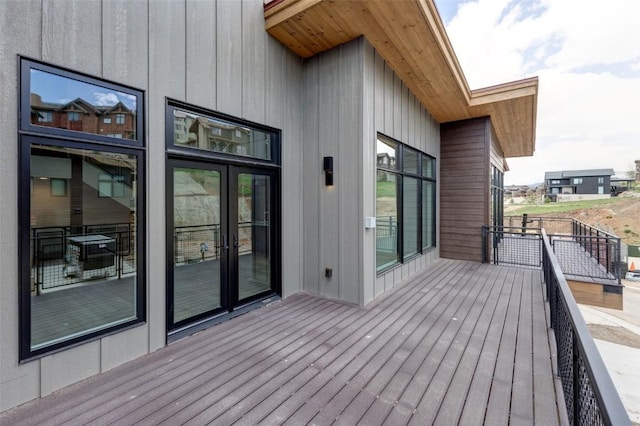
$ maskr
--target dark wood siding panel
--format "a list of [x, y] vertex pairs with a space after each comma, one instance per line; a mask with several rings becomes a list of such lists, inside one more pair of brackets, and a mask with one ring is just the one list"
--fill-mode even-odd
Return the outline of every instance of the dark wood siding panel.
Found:
[[488, 221], [489, 183], [489, 167], [492, 130], [489, 117], [470, 120], [441, 124], [441, 164], [440, 185], [441, 189], [440, 202], [441, 223], [440, 230], [440, 257], [478, 261], [482, 261], [481, 228]]

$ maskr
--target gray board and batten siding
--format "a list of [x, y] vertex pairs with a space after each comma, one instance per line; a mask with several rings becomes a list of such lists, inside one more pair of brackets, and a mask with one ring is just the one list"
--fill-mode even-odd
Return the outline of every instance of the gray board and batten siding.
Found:
[[441, 128], [440, 199], [439, 207], [440, 213], [440, 256], [452, 259], [482, 261], [482, 226], [489, 223], [490, 199], [490, 166], [493, 165], [504, 173], [504, 158], [495, 138], [490, 119], [487, 117], [442, 124]]
[[[375, 182], [376, 178], [376, 139], [378, 132], [437, 158], [440, 144], [439, 125], [368, 42], [362, 37], [328, 51], [317, 55], [305, 61], [304, 70], [304, 238], [305, 242], [304, 263], [304, 289], [309, 292], [364, 305], [438, 258], [438, 249], [434, 249], [376, 277], [375, 256], [376, 252], [375, 229], [362, 230], [364, 218], [376, 216]], [[334, 160], [334, 187], [325, 187], [322, 177], [322, 160], [323, 156], [332, 156]], [[332, 268], [332, 278], [324, 278], [324, 268]]]
[[0, 246], [4, 253], [15, 253], [18, 246], [17, 186], [18, 178], [17, 110], [19, 91], [17, 63], [18, 54], [143, 90], [146, 97], [145, 116], [147, 165], [150, 173], [146, 189], [147, 214], [146, 289], [147, 323], [22, 364], [18, 361], [18, 269], [15, 256], [0, 256], [0, 301], [0, 411], [52, 392], [62, 387], [102, 372], [164, 346], [166, 341], [165, 294], [166, 266], [165, 237], [165, 98], [171, 98], [277, 128], [282, 130], [282, 221], [289, 231], [282, 233], [282, 256], [288, 264], [282, 273], [283, 296], [301, 291], [303, 242], [302, 237], [302, 83], [303, 61], [264, 31], [263, 1], [257, 1], [37, 1], [0, 1], [0, 74], [2, 85], [0, 115], [0, 173], [0, 196], [3, 212], [0, 222]]

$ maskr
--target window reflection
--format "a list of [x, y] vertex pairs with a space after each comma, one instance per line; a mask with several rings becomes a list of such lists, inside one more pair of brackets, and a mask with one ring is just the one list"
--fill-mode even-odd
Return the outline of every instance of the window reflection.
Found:
[[422, 182], [422, 204], [423, 202], [422, 210], [422, 238], [423, 250], [431, 247], [435, 247], [435, 218], [436, 214], [435, 209], [435, 182], [426, 180]]
[[426, 155], [422, 154], [422, 176], [429, 178], [435, 178], [435, 159]]
[[193, 113], [174, 109], [174, 144], [176, 145], [195, 148], [214, 152], [225, 153], [267, 160], [271, 160], [271, 134], [266, 132], [217, 119], [210, 117], [197, 115]]
[[34, 125], [43, 126], [132, 140], [136, 138], [136, 125], [138, 100], [136, 95], [113, 90], [102, 86], [94, 85], [36, 69], [30, 69], [30, 123]]
[[398, 220], [396, 175], [387, 172], [377, 171], [376, 198], [376, 262], [378, 271], [386, 268], [398, 262]]
[[414, 174], [418, 173], [418, 158], [419, 160], [418, 152], [409, 148], [404, 147], [403, 158], [403, 172], [408, 173]]
[[31, 351], [36, 349], [136, 319], [136, 279], [135, 220], [136, 202], [137, 158], [132, 155], [32, 144], [30, 160], [31, 188], [30, 232], [31, 300]]
[[411, 257], [419, 252], [419, 195], [419, 180], [414, 178], [404, 177], [403, 182], [403, 238], [404, 246], [403, 255], [405, 259]]
[[396, 169], [397, 167], [396, 163], [397, 153], [398, 144], [392, 141], [380, 138], [378, 138], [377, 141], [376, 151], [377, 155], [377, 166], [380, 167], [390, 169]]

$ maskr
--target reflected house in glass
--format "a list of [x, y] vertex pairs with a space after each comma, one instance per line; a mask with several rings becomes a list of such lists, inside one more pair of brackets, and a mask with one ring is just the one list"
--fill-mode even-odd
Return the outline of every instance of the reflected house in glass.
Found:
[[220, 152], [243, 154], [247, 154], [247, 147], [249, 144], [250, 130], [235, 125], [231, 125], [201, 117], [198, 117], [190, 126], [190, 133], [196, 136], [196, 140], [195, 145], [200, 148]]
[[269, 133], [214, 118], [176, 109], [173, 114], [173, 140], [176, 145], [184, 146], [221, 153], [225, 153], [268, 160], [271, 159], [271, 137]]
[[135, 139], [135, 113], [120, 102], [112, 106], [94, 106], [80, 97], [66, 104], [60, 104], [48, 102], [43, 102], [41, 96], [36, 93], [31, 93], [31, 120], [32, 124], [76, 131], [98, 134], [106, 136], [130, 139]]

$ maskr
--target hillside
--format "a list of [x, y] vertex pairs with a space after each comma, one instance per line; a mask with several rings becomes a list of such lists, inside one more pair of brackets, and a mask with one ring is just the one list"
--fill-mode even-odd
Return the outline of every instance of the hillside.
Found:
[[505, 205], [505, 216], [521, 215], [526, 213], [531, 216], [575, 218], [585, 223], [620, 237], [625, 244], [640, 245], [640, 193], [627, 193], [611, 199], [590, 201], [584, 201], [565, 203], [557, 203], [518, 205]]

